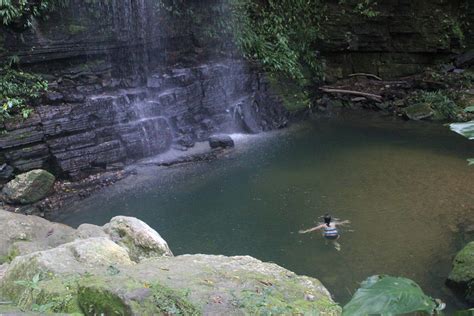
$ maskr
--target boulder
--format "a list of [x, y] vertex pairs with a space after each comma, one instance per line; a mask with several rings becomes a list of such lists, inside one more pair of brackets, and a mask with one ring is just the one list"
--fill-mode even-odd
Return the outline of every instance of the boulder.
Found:
[[470, 50], [460, 55], [456, 58], [455, 63], [456, 67], [465, 68], [467, 68], [473, 65], [474, 65], [474, 50]]
[[5, 185], [2, 192], [7, 202], [15, 204], [31, 204], [44, 198], [49, 194], [53, 187], [56, 178], [50, 173], [44, 170], [36, 169], [20, 175]]
[[75, 285], [81, 275], [95, 274], [100, 275], [106, 275], [112, 271], [117, 270], [116, 266], [132, 265], [133, 263], [128, 256], [127, 251], [107, 238], [91, 238], [62, 245], [53, 249], [35, 252], [24, 256], [17, 257], [11, 262], [0, 281], [0, 297], [9, 299], [23, 309], [31, 310], [34, 305], [51, 305], [49, 312], [77, 313], [81, 312], [75, 299], [77, 292]]
[[9, 265], [0, 281], [1, 294], [10, 296], [22, 291], [21, 285], [17, 284], [16, 280], [30, 280], [35, 275], [40, 273], [44, 279], [47, 275], [51, 276], [58, 275], [64, 276], [79, 275], [87, 273], [106, 273], [108, 268], [112, 265], [115, 266], [131, 265], [135, 264], [130, 259], [126, 250], [107, 238], [89, 238], [91, 239], [79, 240], [50, 249], [36, 252], [21, 256], [16, 257]]
[[179, 314], [189, 315], [254, 314], [308, 314], [341, 315], [341, 308], [334, 303], [328, 291], [317, 279], [297, 275], [275, 264], [262, 262], [251, 257], [232, 257], [205, 255], [186, 255], [173, 257], [166, 243], [157, 232], [138, 219], [120, 216], [113, 218], [104, 228], [95, 225], [83, 224], [76, 230], [60, 224], [51, 223], [41, 218], [10, 213], [0, 210], [0, 243], [1, 249], [14, 245], [22, 250], [5, 263], [0, 265], [0, 299], [15, 304], [12, 310], [31, 310], [41, 305], [44, 313], [59, 313], [138, 315]]
[[457, 254], [453, 262], [453, 268], [448, 278], [448, 284], [451, 286], [464, 291], [466, 299], [471, 303], [474, 303], [474, 242], [470, 242]]
[[8, 262], [21, 255], [25, 255], [33, 252], [53, 248], [65, 243], [72, 242], [75, 238], [73, 235], [76, 231], [72, 228], [62, 224], [50, 222], [42, 218], [34, 216], [29, 216], [8, 212], [0, 209], [0, 241], [0, 264], [4, 262]]
[[233, 139], [228, 135], [214, 135], [209, 138], [209, 144], [211, 148], [230, 148], [235, 146]]
[[[262, 262], [251, 257], [232, 257], [205, 255], [187, 255], [175, 257], [157, 257], [135, 265], [117, 264], [115, 270], [87, 268], [79, 270], [70, 256], [62, 252], [56, 252], [59, 266], [65, 261], [72, 265], [69, 271], [53, 268], [49, 260], [50, 256], [32, 254], [27, 258], [33, 262], [28, 268], [25, 260], [15, 260], [1, 283], [1, 294], [28, 310], [33, 304], [42, 305], [51, 302], [61, 302], [55, 312], [79, 312], [97, 315], [156, 315], [160, 314], [207, 315], [242, 315], [276, 314], [341, 315], [341, 308], [335, 304], [326, 288], [317, 279], [297, 275], [275, 264]], [[39, 263], [46, 273], [36, 281], [37, 291], [29, 291], [13, 280], [33, 280]]]
[[133, 217], [118, 216], [113, 218], [110, 222], [104, 226], [104, 231], [111, 236], [112, 240], [118, 244], [128, 249], [131, 259], [137, 262], [141, 261], [142, 259], [159, 256], [174, 256], [169, 248], [167, 243], [158, 233], [145, 223]]

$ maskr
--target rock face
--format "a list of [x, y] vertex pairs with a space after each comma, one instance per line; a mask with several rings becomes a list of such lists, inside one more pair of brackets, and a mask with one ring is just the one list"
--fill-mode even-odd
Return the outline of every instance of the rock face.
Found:
[[233, 139], [228, 135], [214, 135], [209, 138], [209, 144], [211, 148], [227, 148], [234, 147], [235, 145]]
[[[8, 133], [0, 135], [0, 164], [7, 163], [20, 173], [38, 168], [45, 168], [62, 177], [80, 178], [114, 165], [158, 154], [168, 150], [174, 143], [191, 148], [196, 141], [206, 141], [211, 134], [233, 131], [247, 132], [250, 126], [253, 133], [283, 127], [286, 123], [288, 114], [283, 108], [276, 93], [272, 91], [259, 68], [244, 61], [232, 49], [219, 45], [198, 33], [201, 28], [193, 26], [192, 18], [185, 16], [175, 17], [166, 10], [159, 10], [155, 0], [94, 2], [84, 6], [82, 1], [74, 0], [46, 20], [35, 20], [35, 26], [19, 33], [0, 25], [3, 39], [0, 62], [12, 55], [19, 56], [25, 68], [30, 68], [35, 72], [44, 73], [49, 81], [49, 90], [28, 120], [9, 121], [1, 125]], [[211, 21], [219, 0], [205, 0], [188, 4], [195, 13], [204, 17], [202, 21]], [[251, 113], [244, 117], [236, 113]]]
[[[160, 253], [156, 251], [136, 254], [137, 248], [164, 246], [159, 235], [144, 223], [132, 218], [118, 217], [103, 227], [85, 224], [76, 230], [35, 217], [8, 213], [0, 210], [1, 224], [8, 221], [13, 225], [0, 227], [11, 237], [0, 239], [7, 249], [12, 246], [8, 243], [17, 243], [16, 238], [19, 223], [29, 228], [26, 242], [37, 245], [34, 252], [22, 252], [0, 267], [0, 299], [12, 302], [23, 310], [31, 310], [32, 306], [43, 306], [46, 312], [97, 314], [140, 315], [175, 314], [193, 315], [252, 314], [290, 314], [341, 315], [341, 308], [333, 302], [329, 293], [317, 279], [297, 275], [275, 264], [265, 263], [250, 257], [232, 257], [201, 255], [187, 255], [172, 257], [170, 252]], [[59, 232], [65, 238], [54, 244], [43, 240], [47, 238], [43, 234], [49, 227], [66, 228]]]
[[48, 195], [52, 189], [55, 181], [55, 177], [47, 171], [38, 169], [39, 170], [33, 170], [23, 174], [18, 175], [15, 179], [7, 183], [2, 190], [3, 195], [8, 202], [15, 204], [30, 204], [39, 201]]
[[448, 284], [452, 286], [462, 290], [465, 294], [466, 300], [470, 302], [470, 303], [474, 303], [474, 242], [470, 242], [457, 254], [453, 262], [453, 268], [448, 278]]
[[[356, 6], [362, 2], [354, 0], [348, 0], [343, 3], [331, 1], [326, 1], [328, 18], [322, 22], [321, 28], [325, 35], [320, 45], [323, 56], [328, 59], [328, 76], [336, 78], [359, 72], [376, 74], [385, 79], [409, 75], [419, 72], [425, 67], [438, 64], [449, 59], [449, 55], [463, 50], [461, 46], [474, 47], [474, 36], [469, 26], [474, 22], [474, 6], [467, 0], [458, 1], [426, 0], [415, 1], [397, 0], [378, 1], [376, 5], [366, 5], [362, 10], [358, 10]], [[364, 8], [376, 14], [370, 17], [364, 14]]]

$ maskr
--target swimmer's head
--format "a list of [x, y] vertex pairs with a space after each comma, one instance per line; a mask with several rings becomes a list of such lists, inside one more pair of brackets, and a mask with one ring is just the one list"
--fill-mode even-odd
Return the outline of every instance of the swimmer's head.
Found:
[[328, 226], [329, 226], [332, 219], [330, 215], [329, 214], [325, 214], [323, 218], [324, 219], [324, 223]]

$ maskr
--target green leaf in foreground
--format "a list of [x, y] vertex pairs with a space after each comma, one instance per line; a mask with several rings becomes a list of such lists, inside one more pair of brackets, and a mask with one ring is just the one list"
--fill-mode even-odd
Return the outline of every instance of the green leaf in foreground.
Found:
[[464, 110], [465, 113], [474, 113], [474, 105], [473, 105], [466, 107]]
[[454, 316], [470, 316], [474, 315], [474, 309], [471, 309], [463, 311], [458, 311], [454, 313]]
[[369, 278], [363, 282], [351, 300], [343, 309], [343, 315], [347, 316], [384, 315], [397, 315], [418, 312], [425, 312], [429, 315], [433, 314], [439, 307], [435, 300], [430, 297], [425, 295], [420, 287], [413, 281], [409, 279], [399, 277], [381, 276], [376, 275]]
[[467, 159], [468, 163], [469, 166], [474, 165], [474, 158], [469, 158], [471, 159]]
[[471, 140], [474, 140], [474, 121], [469, 121], [471, 122], [461, 123], [456, 123], [450, 124], [450, 126], [451, 130], [461, 135], [462, 135]]

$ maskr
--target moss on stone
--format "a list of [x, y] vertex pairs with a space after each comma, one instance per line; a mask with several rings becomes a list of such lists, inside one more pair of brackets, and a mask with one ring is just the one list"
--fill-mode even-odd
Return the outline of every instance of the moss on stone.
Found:
[[68, 30], [70, 34], [74, 35], [82, 33], [87, 30], [87, 28], [81, 25], [71, 24], [70, 26], [69, 24]]
[[407, 117], [413, 120], [417, 120], [426, 119], [432, 117], [434, 114], [434, 112], [430, 105], [426, 103], [417, 103], [419, 104], [415, 104], [411, 105], [405, 109], [405, 113]]
[[11, 263], [20, 253], [19, 249], [17, 247], [13, 246], [9, 249], [9, 250], [7, 255], [1, 256], [0, 257], [0, 265], [4, 263]]
[[201, 311], [186, 299], [187, 293], [182, 294], [168, 288], [158, 283], [154, 283], [151, 287], [153, 295], [153, 299], [155, 303], [157, 308], [164, 314], [177, 315], [201, 315]]
[[319, 299], [315, 301], [307, 300], [303, 298], [297, 300], [289, 301], [286, 296], [276, 290], [272, 287], [267, 287], [258, 291], [244, 291], [240, 293], [240, 297], [237, 301], [240, 307], [250, 314], [255, 315], [327, 315], [340, 315], [340, 307], [336, 304], [326, 299]]
[[36, 300], [36, 304], [46, 306], [48, 306], [48, 311], [50, 312], [74, 314], [75, 313], [82, 313], [81, 309], [78, 303], [77, 296], [77, 278], [73, 277], [64, 279], [57, 278], [41, 283], [41, 291]]
[[44, 170], [38, 169], [20, 175], [10, 182], [4, 187], [2, 192], [9, 202], [17, 204], [30, 204], [38, 201], [44, 198], [52, 189], [56, 178], [50, 173]]
[[309, 96], [300, 86], [295, 83], [290, 81], [287, 79], [283, 80], [275, 75], [268, 75], [268, 79], [270, 84], [271, 89], [275, 91], [279, 97], [283, 104], [285, 108], [289, 111], [296, 111], [306, 109], [311, 106], [311, 102]]
[[132, 314], [130, 309], [117, 294], [112, 292], [98, 279], [94, 280], [90, 279], [87, 285], [80, 285], [78, 291], [78, 299], [79, 305], [83, 311], [85, 313], [89, 315], [128, 315]]
[[200, 315], [201, 313], [198, 308], [188, 301], [186, 293], [182, 293], [171, 289], [157, 282], [151, 284], [143, 283], [133, 280], [126, 281], [123, 277], [117, 277], [113, 276], [105, 277], [96, 276], [92, 277], [80, 279], [77, 299], [82, 311], [87, 314], [126, 315], [132, 314], [141, 315], [154, 315], [158, 314], [173, 315]]
[[457, 283], [464, 283], [466, 284], [474, 279], [474, 242], [471, 242], [465, 246], [456, 256], [453, 263], [453, 269], [450, 274], [449, 277], [450, 280]]

